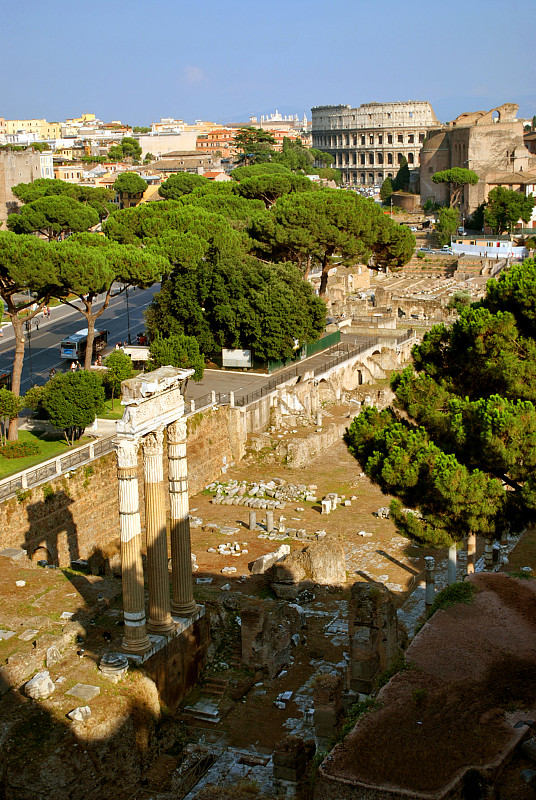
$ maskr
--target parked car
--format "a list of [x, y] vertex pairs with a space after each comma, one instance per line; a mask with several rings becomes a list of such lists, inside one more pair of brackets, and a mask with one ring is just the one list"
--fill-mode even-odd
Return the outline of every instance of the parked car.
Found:
[[447, 245], [443, 245], [441, 249], [441, 252], [444, 253], [452, 254], [453, 252], [451, 247]]

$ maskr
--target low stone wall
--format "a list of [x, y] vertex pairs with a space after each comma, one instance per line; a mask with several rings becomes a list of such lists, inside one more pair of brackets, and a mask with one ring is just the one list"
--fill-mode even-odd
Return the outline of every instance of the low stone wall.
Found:
[[314, 433], [304, 439], [291, 441], [278, 446], [278, 454], [286, 458], [287, 466], [294, 468], [300, 468], [308, 466], [315, 457], [335, 443], [341, 440], [348, 423], [338, 424], [332, 423], [321, 433]]

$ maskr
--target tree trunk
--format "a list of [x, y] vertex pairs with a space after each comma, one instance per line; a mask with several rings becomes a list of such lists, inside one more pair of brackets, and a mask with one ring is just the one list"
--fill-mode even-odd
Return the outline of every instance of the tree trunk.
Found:
[[83, 312], [87, 322], [87, 328], [88, 332], [87, 337], [87, 342], [84, 365], [84, 370], [89, 370], [92, 362], [93, 345], [95, 334], [95, 318], [91, 313], [91, 302], [90, 300], [86, 307], [87, 311]]
[[328, 279], [328, 273], [331, 265], [330, 260], [327, 254], [323, 258], [322, 266], [321, 281], [320, 280], [319, 296], [322, 297], [326, 294]]
[[[15, 353], [13, 361], [12, 380], [12, 391], [16, 396], [20, 396], [20, 392], [21, 380], [24, 356], [24, 346], [25, 342], [24, 338], [23, 321], [16, 313], [10, 314], [15, 340]], [[18, 441], [18, 415], [9, 421], [8, 438], [9, 441]]]

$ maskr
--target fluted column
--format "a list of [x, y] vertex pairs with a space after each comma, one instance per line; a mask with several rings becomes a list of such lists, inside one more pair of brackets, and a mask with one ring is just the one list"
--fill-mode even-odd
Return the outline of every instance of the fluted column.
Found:
[[184, 617], [193, 614], [197, 608], [193, 595], [190, 530], [186, 448], [186, 420], [181, 419], [168, 426], [167, 431], [169, 466], [170, 528], [173, 590], [171, 607], [173, 614]]
[[159, 430], [148, 434], [143, 440], [147, 555], [147, 571], [149, 595], [149, 619], [148, 628], [151, 633], [165, 634], [173, 630], [174, 624], [170, 612], [170, 604], [165, 502], [163, 479], [163, 431]]
[[143, 653], [151, 647], [151, 643], [147, 635], [144, 596], [144, 585], [141, 546], [141, 527], [139, 509], [139, 495], [137, 473], [137, 458], [139, 442], [133, 439], [117, 439], [114, 443], [117, 460], [122, 572], [122, 579], [124, 622], [124, 636], [121, 649], [133, 653]]

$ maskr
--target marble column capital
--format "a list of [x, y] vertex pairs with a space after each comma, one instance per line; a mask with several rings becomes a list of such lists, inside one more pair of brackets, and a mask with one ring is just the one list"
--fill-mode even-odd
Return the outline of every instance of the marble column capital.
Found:
[[158, 456], [163, 454], [163, 428], [156, 430], [149, 433], [143, 437], [142, 444], [144, 456], [148, 457], [153, 456]]
[[136, 467], [138, 460], [138, 451], [140, 443], [139, 439], [132, 437], [119, 437], [114, 440], [114, 448], [117, 459], [118, 468], [121, 469]]
[[182, 443], [186, 441], [187, 433], [187, 424], [185, 418], [181, 418], [168, 425], [167, 430], [168, 442], [170, 445]]

